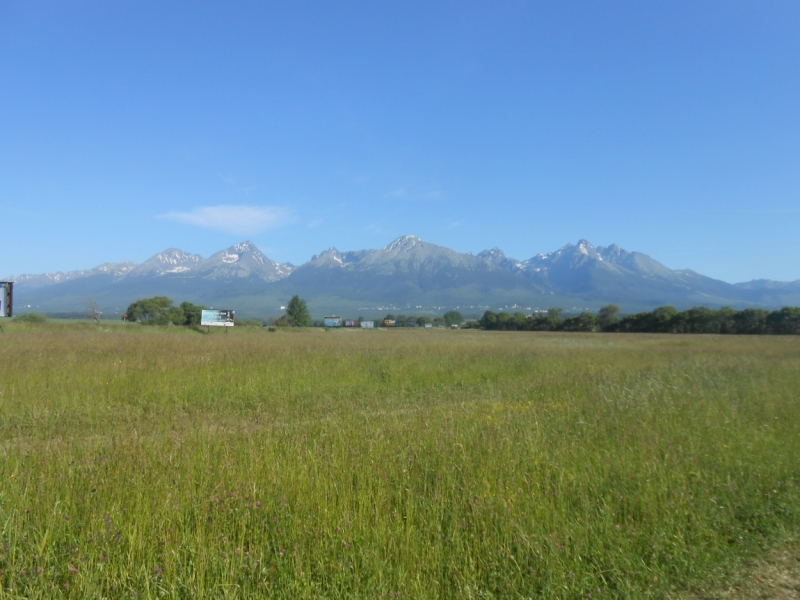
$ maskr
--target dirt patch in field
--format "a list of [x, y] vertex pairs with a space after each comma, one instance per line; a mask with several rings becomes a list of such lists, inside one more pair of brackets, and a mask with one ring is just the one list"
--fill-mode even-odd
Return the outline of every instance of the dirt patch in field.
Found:
[[773, 550], [769, 555], [753, 564], [725, 588], [712, 591], [694, 592], [680, 597], [686, 600], [800, 600], [800, 541], [794, 540]]

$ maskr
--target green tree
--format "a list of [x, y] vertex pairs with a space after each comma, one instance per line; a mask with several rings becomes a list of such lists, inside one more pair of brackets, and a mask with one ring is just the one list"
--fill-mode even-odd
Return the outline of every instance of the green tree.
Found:
[[800, 308], [796, 307], [785, 307], [779, 311], [774, 311], [766, 318], [766, 322], [769, 333], [778, 334], [800, 334]]
[[286, 316], [293, 326], [294, 325], [300, 327], [307, 327], [312, 325], [312, 319], [305, 300], [301, 299], [298, 295], [294, 295], [288, 303], [286, 311]]
[[170, 298], [163, 296], [156, 296], [156, 297], [138, 300], [131, 304], [126, 311], [129, 321], [137, 321], [143, 324], [151, 325], [182, 324], [183, 318], [183, 311], [178, 307], [173, 306], [173, 302]]
[[518, 311], [513, 314], [514, 329], [520, 331], [525, 330], [527, 325], [527, 315], [520, 311]]
[[737, 313], [733, 318], [736, 328], [736, 332], [740, 334], [761, 334], [766, 332], [767, 326], [767, 319], [769, 312], [763, 309], [757, 309], [747, 308]]
[[183, 314], [183, 325], [196, 325], [200, 324], [202, 311], [206, 308], [205, 306], [197, 305], [186, 301], [181, 303], [180, 308]]
[[571, 317], [564, 320], [562, 327], [563, 331], [588, 332], [598, 331], [598, 321], [599, 317], [593, 313], [583, 312], [580, 315]]
[[563, 308], [549, 308], [547, 312], [544, 329], [554, 331], [559, 329], [562, 325], [564, 320], [562, 316], [563, 312]]
[[443, 318], [448, 326], [459, 325], [464, 322], [464, 317], [459, 311], [455, 310], [451, 310], [444, 314]]
[[512, 314], [507, 312], [501, 312], [497, 314], [497, 328], [501, 330], [510, 330], [514, 329], [513, 320]]
[[600, 328], [605, 331], [613, 330], [619, 324], [619, 315], [620, 307], [615, 304], [610, 304], [600, 308], [598, 315], [598, 319]]
[[651, 320], [650, 331], [658, 333], [673, 333], [672, 322], [679, 314], [677, 310], [674, 306], [662, 306], [653, 310], [651, 314]]
[[486, 310], [483, 316], [480, 320], [480, 326], [485, 329], [494, 330], [492, 329], [497, 329], [497, 314], [490, 310]]

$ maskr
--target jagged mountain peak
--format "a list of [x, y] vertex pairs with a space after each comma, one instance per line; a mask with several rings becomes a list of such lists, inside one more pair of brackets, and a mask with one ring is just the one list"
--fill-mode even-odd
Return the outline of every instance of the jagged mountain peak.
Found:
[[586, 260], [586, 258], [598, 258], [602, 259], [593, 245], [585, 239], [580, 239], [577, 244], [568, 243], [557, 250], [549, 253], [541, 253], [524, 262], [527, 264], [536, 264], [540, 266], [565, 260], [571, 261], [578, 260]]
[[496, 247], [490, 249], [484, 250], [476, 255], [480, 258], [493, 259], [502, 259], [506, 258], [505, 254], [502, 250]]
[[612, 244], [607, 247], [598, 247], [597, 249], [602, 259], [612, 263], [616, 263], [628, 257], [631, 254], [616, 244]]
[[104, 263], [92, 269], [93, 272], [113, 275], [118, 276], [126, 274], [137, 266], [136, 263], [129, 261], [125, 261], [121, 263]]
[[319, 258], [323, 258], [327, 256], [340, 256], [342, 253], [333, 246], [311, 257], [311, 260], [316, 260]]
[[409, 250], [420, 243], [425, 243], [421, 239], [413, 235], [405, 235], [400, 237], [399, 237], [388, 245], [382, 249], [387, 252], [404, 251]]
[[133, 294], [171, 295], [208, 302], [235, 289], [237, 302], [251, 294], [254, 306], [263, 301], [263, 293], [284, 295], [300, 293], [309, 298], [333, 298], [375, 306], [404, 301], [413, 305], [474, 305], [475, 310], [494, 301], [521, 300], [533, 306], [546, 306], [583, 299], [591, 306], [611, 302], [633, 306], [712, 304], [725, 305], [747, 302], [778, 303], [800, 297], [800, 283], [756, 282], [735, 286], [705, 277], [688, 270], [671, 270], [643, 253], [627, 251], [615, 244], [595, 247], [586, 238], [520, 263], [495, 246], [474, 256], [424, 241], [414, 235], [404, 235], [380, 249], [345, 251], [330, 247], [299, 268], [270, 260], [250, 240], [235, 244], [206, 259], [171, 247], [138, 266], [131, 263], [104, 264], [87, 271], [17, 277], [19, 300], [42, 310], [64, 310], [66, 300], [95, 294], [110, 306], [124, 307], [134, 298]]
[[336, 247], [331, 247], [318, 254], [313, 255], [310, 262], [317, 266], [321, 266], [326, 264], [330, 266], [344, 267], [346, 263], [346, 253], [342, 253]]
[[255, 245], [255, 244], [248, 240], [234, 245], [229, 248], [229, 250], [239, 253], [246, 253], [251, 252], [260, 254], [261, 252]]
[[255, 277], [267, 281], [276, 281], [289, 275], [295, 268], [289, 263], [282, 264], [271, 260], [265, 255], [251, 241], [245, 241], [216, 253], [200, 264], [196, 270], [206, 279], [222, 279]]
[[237, 254], [240, 256], [245, 256], [249, 255], [257, 257], [266, 257], [257, 246], [250, 241], [245, 241], [234, 245], [224, 251], [230, 254]]
[[147, 275], [158, 276], [174, 273], [182, 273], [191, 270], [203, 262], [203, 257], [199, 255], [187, 253], [177, 248], [170, 248], [157, 254], [130, 271], [130, 276], [145, 276]]
[[173, 257], [187, 255], [187, 253], [177, 248], [171, 247], [156, 255], [156, 257], [163, 258], [169, 257]]
[[14, 281], [19, 285], [32, 289], [44, 288], [53, 285], [96, 275], [108, 275], [118, 278], [124, 277], [136, 269], [137, 263], [129, 261], [124, 261], [119, 263], [104, 263], [91, 269], [70, 271], [65, 273], [60, 271], [54, 273], [34, 274], [22, 274], [18, 276], [10, 275], [4, 279], [10, 281]]
[[482, 259], [502, 268], [515, 272], [516, 272], [522, 269], [522, 263], [515, 259], [506, 256], [504, 252], [496, 246], [495, 248], [484, 250], [477, 255], [477, 258]]
[[257, 264], [268, 264], [274, 262], [267, 258], [251, 241], [245, 241], [234, 245], [211, 256], [206, 262], [219, 262], [227, 264], [233, 264], [242, 261], [253, 262]]

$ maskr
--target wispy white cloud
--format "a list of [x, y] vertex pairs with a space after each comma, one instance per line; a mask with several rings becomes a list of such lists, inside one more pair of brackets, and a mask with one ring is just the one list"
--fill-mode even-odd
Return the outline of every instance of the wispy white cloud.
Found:
[[254, 234], [286, 225], [290, 220], [292, 215], [290, 210], [282, 207], [234, 205], [217, 205], [219, 206], [198, 207], [186, 212], [172, 211], [158, 216], [158, 218], [230, 233], [247, 235]]

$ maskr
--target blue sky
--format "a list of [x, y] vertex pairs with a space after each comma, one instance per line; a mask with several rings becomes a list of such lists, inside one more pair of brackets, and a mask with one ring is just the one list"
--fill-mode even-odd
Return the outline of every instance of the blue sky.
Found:
[[0, 2], [0, 204], [2, 219], [0, 275], [88, 268], [105, 261], [144, 260], [169, 246], [206, 255], [249, 238], [272, 259], [300, 264], [331, 245], [343, 250], [381, 247], [405, 233], [467, 253], [497, 246], [520, 260], [584, 238], [599, 246], [613, 243], [648, 254], [672, 268], [688, 268], [727, 281], [800, 279], [800, 5], [797, 1], [553, 2], [148, 2]]

